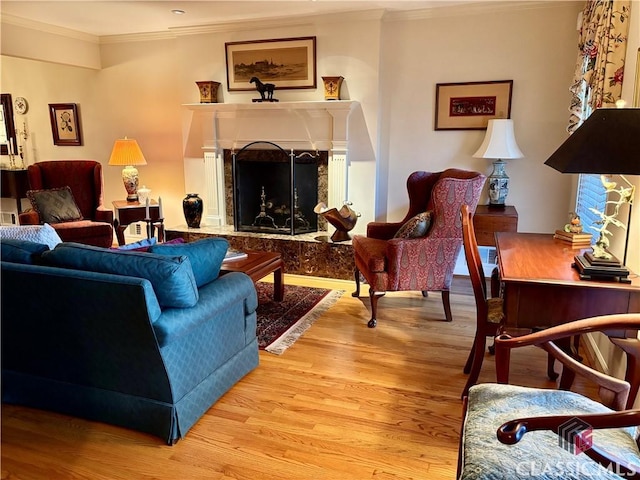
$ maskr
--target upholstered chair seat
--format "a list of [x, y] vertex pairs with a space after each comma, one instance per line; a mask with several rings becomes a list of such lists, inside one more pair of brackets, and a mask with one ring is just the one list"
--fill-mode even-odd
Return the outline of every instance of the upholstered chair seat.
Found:
[[[640, 410], [633, 409], [638, 389], [638, 371], [640, 313], [600, 316], [566, 323], [533, 333], [518, 335], [504, 326], [495, 340], [496, 383], [487, 383], [470, 386], [464, 400], [457, 479], [462, 480], [532, 479], [541, 480], [567, 480], [640, 478], [640, 459], [639, 440]], [[615, 345], [623, 344], [628, 368], [624, 380], [605, 374], [577, 361], [557, 346], [558, 342], [576, 334], [600, 333]], [[563, 366], [562, 374], [556, 389], [509, 385], [509, 362], [512, 349], [539, 346]], [[586, 389], [587, 395], [569, 391], [576, 376], [582, 377], [581, 387], [597, 386], [597, 396]]]

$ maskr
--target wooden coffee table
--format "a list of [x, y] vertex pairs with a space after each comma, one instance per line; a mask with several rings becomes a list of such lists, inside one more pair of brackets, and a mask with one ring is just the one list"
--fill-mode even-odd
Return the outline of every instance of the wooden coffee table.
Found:
[[247, 258], [231, 260], [224, 262], [221, 267], [221, 273], [230, 272], [241, 272], [250, 276], [254, 283], [271, 273], [274, 273], [274, 301], [282, 301], [284, 294], [283, 272], [284, 266], [280, 253], [256, 251], [247, 251]]

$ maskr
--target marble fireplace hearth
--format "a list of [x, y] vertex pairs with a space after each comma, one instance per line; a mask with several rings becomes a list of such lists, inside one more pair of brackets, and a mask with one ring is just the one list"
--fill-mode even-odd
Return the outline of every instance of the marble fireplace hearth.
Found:
[[234, 231], [233, 226], [202, 226], [198, 228], [190, 228], [185, 225], [181, 225], [166, 230], [165, 234], [167, 241], [181, 237], [187, 242], [192, 242], [199, 239], [213, 236], [227, 239], [231, 247], [241, 250], [260, 250], [277, 252], [281, 253], [285, 266], [285, 273], [348, 280], [353, 280], [355, 266], [351, 241], [335, 243], [329, 240], [330, 232], [318, 232], [295, 235], [284, 235]]

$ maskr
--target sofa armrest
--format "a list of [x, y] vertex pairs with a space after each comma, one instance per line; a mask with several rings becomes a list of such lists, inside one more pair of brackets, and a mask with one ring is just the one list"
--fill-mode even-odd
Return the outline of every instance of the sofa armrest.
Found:
[[33, 210], [29, 210], [19, 214], [18, 219], [20, 225], [36, 225], [40, 224], [39, 216], [37, 212]]
[[[199, 290], [199, 300], [195, 306], [187, 308], [166, 308], [153, 325], [160, 347], [166, 346], [216, 318], [224, 319], [235, 314], [241, 315], [246, 329], [244, 342], [249, 343], [256, 336], [255, 313], [258, 304], [256, 290], [252, 280], [244, 273], [230, 272], [203, 286]], [[245, 319], [253, 317], [252, 325]], [[239, 311], [234, 313], [234, 309]]]
[[113, 224], [114, 215], [112, 210], [107, 209], [103, 207], [98, 207], [96, 210], [95, 216], [95, 220], [108, 223]]

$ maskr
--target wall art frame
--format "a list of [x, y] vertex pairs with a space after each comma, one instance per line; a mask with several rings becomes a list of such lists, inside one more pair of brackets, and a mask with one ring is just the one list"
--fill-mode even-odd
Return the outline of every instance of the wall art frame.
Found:
[[49, 111], [54, 145], [61, 146], [82, 146], [82, 138], [78, 108], [76, 103], [57, 103], [55, 104], [49, 104]]
[[11, 148], [12, 148], [14, 154], [18, 154], [17, 147], [17, 141], [14, 121], [12, 95], [2, 93], [0, 100], [0, 121], [2, 124], [2, 130], [0, 133], [0, 155], [9, 155]]
[[316, 70], [316, 36], [304, 37], [260, 40], [225, 43], [227, 80], [227, 91], [246, 91], [255, 90], [255, 85], [248, 82], [253, 76], [258, 77], [261, 82], [275, 84], [276, 90], [285, 89], [312, 89], [317, 88]]
[[513, 80], [499, 80], [495, 81], [455, 83], [436, 83], [436, 101], [434, 130], [482, 130], [487, 128], [488, 120], [499, 118], [505, 119], [510, 118]]

